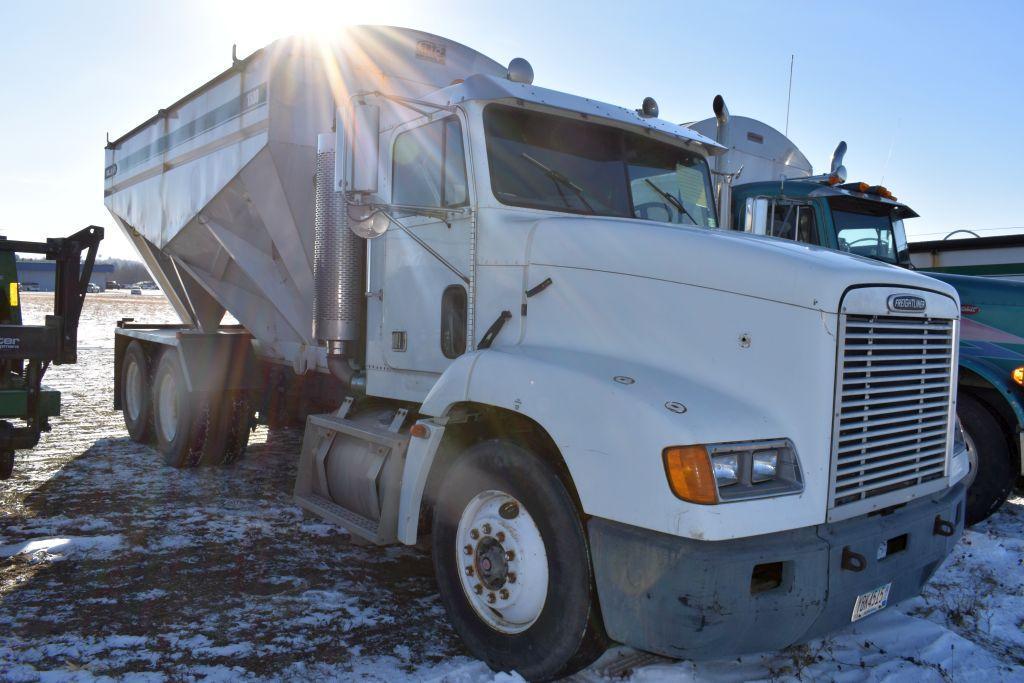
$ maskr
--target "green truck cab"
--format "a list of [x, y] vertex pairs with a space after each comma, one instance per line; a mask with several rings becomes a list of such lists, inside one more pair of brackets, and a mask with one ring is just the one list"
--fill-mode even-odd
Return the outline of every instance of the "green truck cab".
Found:
[[[833, 157], [829, 173], [816, 175], [807, 159], [787, 137], [767, 124], [748, 117], [730, 116], [721, 97], [715, 97], [715, 117], [688, 125], [730, 149], [714, 161], [721, 227], [805, 243], [913, 269], [903, 223], [919, 215], [882, 186], [848, 181], [842, 161], [847, 145], [841, 142]], [[954, 286], [961, 298], [960, 357], [958, 380], [958, 414], [971, 456], [966, 518], [969, 525], [979, 522], [995, 512], [1007, 498], [1024, 470], [1024, 283], [996, 278], [935, 273], [928, 273]]]

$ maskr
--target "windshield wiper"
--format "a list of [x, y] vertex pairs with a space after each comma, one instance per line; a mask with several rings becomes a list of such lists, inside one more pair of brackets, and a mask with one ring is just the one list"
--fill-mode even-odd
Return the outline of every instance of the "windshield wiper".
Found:
[[[586, 191], [562, 173], [556, 170], [551, 168], [524, 152], [520, 154], [521, 156], [538, 167], [558, 186], [564, 186], [573, 191], [591, 214], [595, 213], [594, 208], [585, 197]], [[569, 202], [566, 202], [567, 207]]]
[[699, 225], [698, 223], [677, 198], [657, 187], [648, 177], [643, 180], [656, 192], [666, 200], [682, 214], [687, 216], [695, 226]]

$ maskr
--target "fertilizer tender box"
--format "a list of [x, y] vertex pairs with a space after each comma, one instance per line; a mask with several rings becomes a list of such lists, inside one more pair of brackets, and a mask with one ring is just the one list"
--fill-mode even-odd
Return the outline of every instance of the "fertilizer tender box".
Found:
[[[440, 592], [450, 620], [471, 651], [495, 668], [547, 679], [584, 667], [610, 639], [674, 657], [707, 658], [784, 647], [849, 623], [916, 594], [953, 547], [962, 530], [966, 453], [955, 445], [953, 414], [960, 304], [952, 287], [904, 269], [753, 235], [718, 230], [709, 160], [724, 149], [706, 136], [658, 118], [653, 99], [634, 110], [536, 86], [529, 62], [517, 58], [507, 67], [445, 38], [405, 29], [362, 27], [340, 32], [335, 41], [287, 38], [248, 57], [107, 147], [105, 202], [180, 316], [183, 325], [160, 328], [125, 321], [116, 332], [116, 399], [133, 439], [154, 440], [169, 465], [224, 464], [242, 455], [253, 418], [277, 425], [306, 420], [294, 497], [301, 506], [376, 543], [411, 543], [429, 533]], [[921, 362], [944, 370], [921, 375]], [[220, 326], [227, 311], [240, 325]]]

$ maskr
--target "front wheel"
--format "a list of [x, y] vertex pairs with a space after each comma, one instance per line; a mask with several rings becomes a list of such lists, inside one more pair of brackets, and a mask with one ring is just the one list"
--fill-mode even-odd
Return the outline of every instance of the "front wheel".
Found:
[[1011, 450], [1001, 425], [985, 405], [966, 392], [958, 392], [958, 412], [969, 453], [971, 470], [967, 478], [968, 485], [965, 521], [968, 526], [981, 522], [998, 510], [1007, 499], [1016, 481], [1017, 475], [1013, 467]]
[[516, 671], [530, 680], [545, 680], [570, 674], [593, 662], [605, 648], [605, 636], [596, 605], [587, 539], [573, 499], [550, 464], [530, 451], [508, 441], [495, 440], [475, 444], [452, 465], [439, 492], [433, 522], [433, 557], [440, 593], [452, 623], [472, 653], [497, 671]]

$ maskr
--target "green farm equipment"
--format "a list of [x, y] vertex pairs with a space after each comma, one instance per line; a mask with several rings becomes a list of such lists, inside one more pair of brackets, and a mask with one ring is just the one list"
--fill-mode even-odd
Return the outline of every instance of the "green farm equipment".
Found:
[[[77, 327], [99, 244], [103, 237], [103, 228], [90, 226], [66, 238], [51, 238], [42, 243], [0, 239], [0, 479], [9, 478], [13, 470], [15, 451], [34, 447], [38, 443], [41, 432], [50, 430], [49, 418], [60, 413], [60, 392], [42, 389], [42, 379], [50, 364], [68, 364], [77, 362]], [[17, 253], [39, 254], [55, 263], [54, 306], [42, 325], [23, 325], [16, 260]]]

